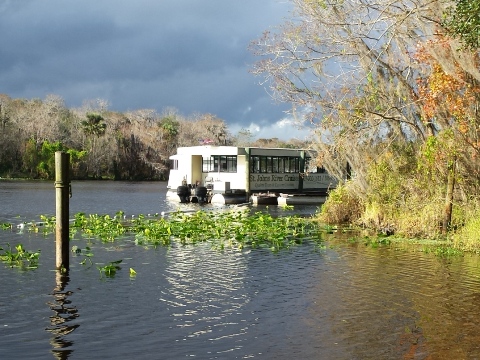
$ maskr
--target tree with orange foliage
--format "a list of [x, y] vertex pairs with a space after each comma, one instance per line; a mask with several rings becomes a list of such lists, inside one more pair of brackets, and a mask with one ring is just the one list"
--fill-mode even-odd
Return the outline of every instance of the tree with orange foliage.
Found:
[[[443, 140], [439, 145], [436, 141], [435, 160], [429, 163], [435, 166], [437, 172], [446, 178], [446, 188], [444, 218], [442, 224], [442, 232], [446, 232], [451, 223], [455, 186], [458, 177], [464, 180], [464, 186], [469, 183], [475, 187], [479, 185], [477, 180], [480, 174], [479, 153], [480, 155], [480, 120], [479, 116], [480, 100], [480, 82], [466, 70], [455, 58], [460, 50], [453, 47], [456, 43], [444, 35], [437, 33], [434, 39], [421, 44], [416, 54], [417, 61], [430, 69], [427, 76], [418, 78], [418, 93], [422, 106], [424, 122], [429, 123], [436, 133], [430, 136], [442, 134], [439, 138]], [[471, 61], [475, 62], [476, 54], [471, 52], [463, 52], [462, 57], [473, 57]], [[427, 141], [424, 145], [424, 150], [433, 143]]]

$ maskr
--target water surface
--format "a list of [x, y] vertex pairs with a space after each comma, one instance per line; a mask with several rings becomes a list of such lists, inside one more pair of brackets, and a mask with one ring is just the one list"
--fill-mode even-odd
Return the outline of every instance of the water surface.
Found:
[[[209, 245], [160, 247], [156, 249], [135, 246], [132, 236], [110, 245], [78, 238], [71, 243], [83, 248], [88, 244], [94, 253], [92, 266], [81, 265], [82, 257], [72, 257], [69, 278], [61, 278], [54, 270], [54, 236], [18, 232], [0, 231], [0, 245], [21, 243], [29, 250], [41, 250], [40, 267], [33, 271], [21, 271], [0, 265], [0, 359], [247, 359], [480, 359], [480, 273], [478, 257], [439, 258], [423, 252], [392, 247], [373, 248], [360, 242], [352, 243], [350, 234], [334, 234], [326, 237], [326, 248], [306, 245], [274, 254], [267, 250], [219, 251], [210, 249]], [[130, 215], [174, 211], [179, 205], [164, 202], [165, 183], [74, 182], [71, 212], [102, 213], [114, 214], [119, 209]], [[55, 214], [54, 189], [52, 182], [0, 182], [0, 222], [17, 222], [37, 220], [40, 214]], [[122, 259], [121, 268], [113, 279], [102, 277], [96, 265]], [[295, 212], [304, 215], [315, 212], [315, 207], [299, 207]], [[280, 216], [284, 212], [278, 208], [268, 208]], [[133, 279], [129, 274], [130, 266], [138, 273]], [[194, 209], [189, 205], [179, 208], [188, 211]], [[207, 211], [220, 210], [207, 205]]]

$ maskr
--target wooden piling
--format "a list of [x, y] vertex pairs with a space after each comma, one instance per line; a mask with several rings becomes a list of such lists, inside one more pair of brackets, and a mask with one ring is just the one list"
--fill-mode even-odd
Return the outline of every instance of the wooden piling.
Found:
[[56, 199], [56, 270], [69, 271], [69, 188], [70, 184], [69, 175], [69, 166], [70, 158], [69, 154], [59, 151], [55, 152], [55, 177]]

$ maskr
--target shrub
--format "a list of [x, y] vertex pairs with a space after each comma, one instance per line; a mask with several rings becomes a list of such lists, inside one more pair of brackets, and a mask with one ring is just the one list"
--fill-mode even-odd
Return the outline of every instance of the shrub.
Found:
[[353, 184], [351, 181], [344, 184], [341, 184], [335, 189], [330, 192], [328, 198], [321, 208], [319, 216], [319, 220], [328, 224], [338, 224], [355, 223], [362, 215], [364, 206], [362, 201], [355, 193], [352, 188]]

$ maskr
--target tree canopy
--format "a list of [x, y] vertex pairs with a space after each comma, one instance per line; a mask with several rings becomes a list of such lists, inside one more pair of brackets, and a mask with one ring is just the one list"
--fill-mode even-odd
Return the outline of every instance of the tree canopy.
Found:
[[[103, 178], [129, 180], [141, 180], [164, 179], [168, 176], [169, 156], [176, 152], [176, 147], [199, 145], [207, 139], [214, 145], [231, 145], [239, 143], [240, 136], [231, 134], [225, 121], [211, 114], [194, 114], [190, 116], [183, 116], [176, 109], [168, 108], [159, 113], [152, 109], [143, 109], [121, 113], [108, 110], [108, 103], [101, 99], [86, 102], [81, 108], [68, 109], [59, 96], [50, 95], [43, 99], [13, 99], [6, 95], [0, 94], [0, 177], [24, 177], [48, 179], [54, 176], [53, 164], [55, 151], [60, 150], [70, 152], [74, 178], [81, 179]], [[289, 146], [292, 142], [273, 139], [269, 147], [280, 147]], [[260, 143], [252, 138], [246, 143], [242, 141], [242, 145], [254, 145]], [[306, 145], [295, 142], [300, 146]]]
[[475, 50], [480, 48], [480, 0], [456, 0], [454, 4], [446, 11], [443, 24], [450, 35], [460, 38], [465, 45], [471, 49]]
[[[291, 0], [295, 8], [291, 18], [274, 31], [268, 31], [260, 38], [251, 43], [251, 51], [260, 58], [251, 71], [263, 77], [275, 99], [291, 103], [293, 113], [306, 113], [305, 120], [314, 123], [317, 140], [313, 145], [320, 155], [319, 162], [340, 179], [345, 181], [349, 167], [355, 176], [348, 183], [350, 195], [356, 197], [364, 210], [358, 221], [372, 224], [380, 228], [393, 224], [397, 230], [416, 234], [437, 233], [451, 227], [452, 205], [462, 199], [478, 199], [480, 195], [479, 127], [480, 91], [479, 53], [472, 49], [478, 39], [479, 1], [401, 0], [356, 1]], [[462, 46], [461, 40], [469, 42], [470, 47]], [[415, 220], [423, 216], [427, 224]]]

